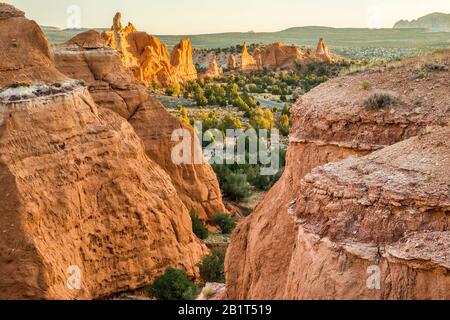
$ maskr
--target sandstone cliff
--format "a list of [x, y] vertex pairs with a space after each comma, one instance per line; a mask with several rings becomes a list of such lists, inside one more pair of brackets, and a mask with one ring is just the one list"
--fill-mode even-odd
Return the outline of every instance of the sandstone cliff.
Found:
[[[26, 19], [21, 12], [8, 5], [0, 4], [0, 181], [2, 213], [0, 219], [0, 299], [86, 299], [103, 297], [119, 292], [139, 288], [149, 283], [169, 266], [183, 268], [192, 276], [198, 275], [196, 265], [207, 250], [193, 234], [188, 210], [179, 196], [168, 174], [155, 162], [148, 157], [141, 140], [127, 121], [106, 108], [98, 108], [86, 87], [76, 80], [70, 80], [55, 68], [51, 59], [50, 48], [36, 23]], [[73, 41], [92, 48], [92, 42], [78, 39]], [[79, 291], [77, 285], [78, 274], [81, 280]]]
[[[448, 92], [450, 55], [446, 54], [408, 61], [332, 80], [320, 86], [301, 98], [293, 108], [293, 122], [285, 172], [282, 178], [248, 219], [240, 223], [233, 235], [226, 261], [227, 298], [235, 299], [448, 299], [449, 272], [448, 257], [450, 253], [448, 226], [449, 211], [448, 172], [449, 161], [448, 126], [450, 116]], [[367, 99], [375, 94], [375, 90], [391, 90], [388, 94], [397, 97], [390, 107], [367, 108]], [[367, 268], [374, 265], [381, 270], [381, 290], [369, 290], [367, 286]], [[337, 162], [351, 156], [368, 157], [322, 167], [326, 163]], [[425, 135], [388, 148], [384, 148], [415, 136]], [[364, 81], [370, 83], [371, 90], [366, 91], [361, 88]], [[424, 71], [427, 76], [416, 76]]]
[[[187, 165], [174, 165], [171, 159], [171, 151], [176, 144], [170, 140], [174, 130], [183, 128], [189, 130], [194, 135], [191, 129], [181, 124], [177, 119], [170, 115], [156, 99], [149, 96], [145, 88], [133, 82], [133, 78], [130, 72], [122, 66], [119, 55], [115, 49], [101, 47], [96, 50], [87, 49], [82, 46], [73, 46], [76, 38], [63, 45], [54, 46], [54, 54], [57, 67], [65, 74], [75, 79], [82, 79], [87, 83], [93, 98], [100, 107], [111, 109], [119, 114], [131, 123], [137, 134], [144, 143], [148, 156], [162, 167], [170, 176], [179, 196], [188, 209], [197, 211], [200, 217], [205, 220], [209, 219], [217, 212], [226, 212], [222, 202], [221, 191], [215, 174], [209, 164]], [[96, 42], [100, 35], [93, 30], [77, 36], [83, 38], [91, 38], [90, 42]]]
[[122, 28], [121, 18], [121, 14], [117, 13], [113, 21], [113, 25], [110, 30], [101, 35], [109, 46], [121, 52], [123, 64], [132, 70], [136, 78], [143, 81], [149, 85], [155, 82], [163, 86], [167, 86], [173, 83], [190, 81], [197, 79], [197, 72], [193, 63], [191, 42], [187, 39], [182, 40], [173, 50], [171, 55], [166, 45], [161, 43], [156, 37], [148, 35], [144, 32], [138, 32], [130, 22], [126, 28]]

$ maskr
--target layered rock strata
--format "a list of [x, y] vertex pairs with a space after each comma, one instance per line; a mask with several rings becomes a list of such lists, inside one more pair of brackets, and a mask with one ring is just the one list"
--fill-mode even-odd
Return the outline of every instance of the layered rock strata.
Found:
[[[81, 81], [68, 79], [53, 66], [50, 48], [37, 24], [25, 18], [23, 13], [11, 6], [0, 3], [0, 165], [0, 204], [2, 211], [0, 218], [0, 299], [89, 299], [105, 297], [118, 292], [132, 290], [149, 284], [168, 267], [185, 269], [190, 276], [198, 277], [197, 264], [208, 251], [193, 233], [188, 209], [180, 198], [170, 176], [148, 156], [140, 139], [130, 124], [123, 118], [106, 108], [98, 108], [90, 93]], [[91, 48], [96, 44], [77, 38], [75, 42]]]

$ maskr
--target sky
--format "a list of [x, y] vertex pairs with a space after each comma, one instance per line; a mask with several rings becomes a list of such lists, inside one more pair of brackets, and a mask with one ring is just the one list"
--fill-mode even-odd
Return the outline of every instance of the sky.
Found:
[[159, 35], [183, 35], [228, 32], [269, 32], [278, 31], [293, 27], [309, 26], [391, 28], [396, 21], [403, 19], [411, 20], [433, 12], [450, 13], [450, 0], [5, 0], [26, 12], [27, 17], [37, 21], [41, 25], [64, 28], [69, 27], [111, 27], [113, 15], [118, 11], [122, 13], [123, 23], [130, 21], [140, 30]]

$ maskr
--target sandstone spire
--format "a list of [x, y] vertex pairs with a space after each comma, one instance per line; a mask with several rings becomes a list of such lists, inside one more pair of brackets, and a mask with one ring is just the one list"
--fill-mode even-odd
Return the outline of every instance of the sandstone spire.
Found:
[[320, 38], [316, 51], [316, 55], [320, 58], [326, 61], [331, 62], [333, 61], [333, 57], [332, 59], [329, 49], [326, 46], [323, 38]]
[[248, 50], [247, 43], [244, 43], [243, 48], [243, 50], [241, 60], [241, 67], [244, 72], [254, 71], [258, 70], [258, 66], [256, 61], [253, 56], [249, 54]]
[[223, 72], [222, 68], [220, 67], [219, 67], [216, 56], [214, 55], [211, 60], [207, 71], [201, 75], [201, 78], [212, 78], [210, 79], [216, 78], [222, 76]]
[[228, 69], [233, 70], [237, 68], [237, 63], [236, 56], [234, 54], [230, 54], [229, 56], [227, 65]]

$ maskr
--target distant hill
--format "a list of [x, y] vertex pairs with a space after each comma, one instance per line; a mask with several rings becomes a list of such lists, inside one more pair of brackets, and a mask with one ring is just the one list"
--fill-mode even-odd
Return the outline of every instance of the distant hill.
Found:
[[434, 13], [427, 15], [412, 21], [402, 20], [396, 23], [394, 26], [395, 29], [410, 28], [424, 28], [430, 31], [435, 32], [450, 32], [450, 14], [440, 13]]

